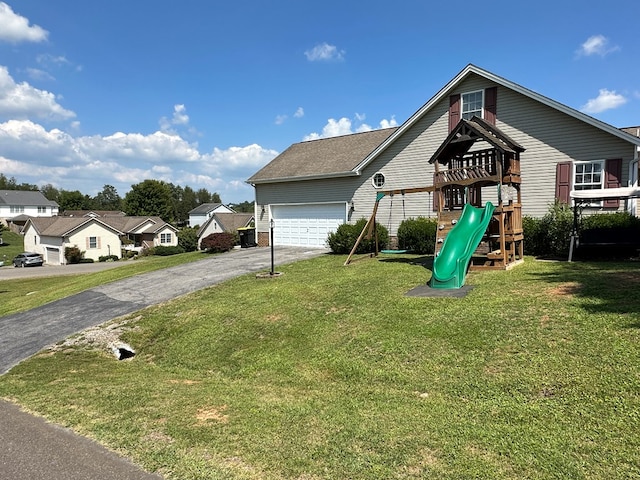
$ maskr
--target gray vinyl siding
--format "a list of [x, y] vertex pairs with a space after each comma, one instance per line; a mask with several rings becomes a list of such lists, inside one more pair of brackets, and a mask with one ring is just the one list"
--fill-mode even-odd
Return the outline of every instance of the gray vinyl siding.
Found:
[[[431, 109], [427, 113], [363, 170], [363, 181], [354, 196], [356, 209], [351, 219], [356, 220], [362, 217], [369, 218], [374, 205], [378, 190], [373, 187], [371, 179], [378, 172], [385, 174], [385, 184], [381, 190], [393, 190], [432, 186], [434, 167], [428, 161], [448, 134], [448, 100], [444, 102]], [[433, 210], [431, 193], [412, 193], [403, 195], [385, 196], [380, 202], [376, 220], [386, 227], [392, 236], [396, 235], [399, 224], [406, 218], [415, 218], [420, 217], [435, 218], [437, 214]]]
[[523, 215], [539, 217], [544, 215], [555, 199], [555, 177], [556, 165], [562, 162], [603, 160], [617, 158], [623, 158], [621, 185], [626, 187], [628, 180], [628, 166], [634, 156], [635, 146], [615, 136], [506, 88], [498, 88], [498, 113], [497, 126], [506, 134], [527, 149], [521, 155]]
[[[527, 150], [521, 154], [523, 214], [536, 217], [544, 216], [555, 199], [555, 179], [556, 165], [561, 162], [601, 160], [623, 158], [621, 186], [627, 186], [629, 163], [633, 160], [636, 147], [631, 143], [508, 88], [490, 81], [479, 75], [472, 74], [448, 93], [459, 94], [497, 86], [496, 126]], [[342, 202], [353, 203], [355, 207], [348, 220], [354, 222], [361, 218], [370, 218], [378, 190], [373, 187], [371, 180], [376, 172], [385, 174], [385, 184], [381, 190], [405, 189], [432, 185], [434, 168], [428, 161], [448, 135], [449, 96], [447, 94], [362, 170], [361, 176], [353, 177], [256, 185], [256, 225], [259, 231], [268, 231], [269, 204], [288, 204]], [[427, 217], [435, 218], [432, 203], [433, 194], [413, 193], [382, 198], [376, 219], [395, 236], [399, 225], [404, 218]], [[482, 193], [482, 201], [497, 201], [497, 188], [488, 186]], [[261, 205], [265, 205], [265, 214], [261, 213]]]
[[[269, 231], [270, 212], [269, 206], [280, 204], [329, 203], [341, 202], [350, 203], [353, 197], [353, 193], [360, 181], [360, 177], [337, 177], [339, 178], [263, 184], [256, 185], [256, 231]], [[263, 204], [266, 212], [262, 214]]]

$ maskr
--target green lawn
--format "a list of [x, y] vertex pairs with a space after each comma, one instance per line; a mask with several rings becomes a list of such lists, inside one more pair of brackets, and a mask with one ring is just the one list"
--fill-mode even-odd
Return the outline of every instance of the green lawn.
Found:
[[78, 341], [40, 354], [0, 378], [0, 395], [50, 419], [96, 439], [146, 467], [173, 479], [608, 479], [624, 479], [640, 477], [640, 279], [639, 264], [539, 262], [528, 258], [525, 264], [507, 272], [470, 273], [467, 282], [475, 287], [466, 298], [409, 298], [404, 293], [429, 279], [431, 273], [418, 258], [396, 255], [342, 266], [345, 256], [326, 256], [278, 268], [285, 274], [277, 279], [260, 280], [251, 274], [125, 318], [122, 338], [138, 351], [134, 359], [119, 362], [100, 344]]

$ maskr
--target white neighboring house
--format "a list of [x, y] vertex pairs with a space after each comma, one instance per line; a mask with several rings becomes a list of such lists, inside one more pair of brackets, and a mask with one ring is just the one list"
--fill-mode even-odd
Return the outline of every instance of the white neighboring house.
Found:
[[189, 212], [189, 221], [188, 223], [189, 227], [203, 226], [207, 220], [208, 220], [212, 217], [214, 213], [235, 213], [233, 210], [221, 203], [203, 203]]
[[198, 249], [200, 249], [202, 239], [213, 233], [229, 232], [230, 233], [237, 233], [238, 229], [253, 226], [255, 217], [250, 213], [214, 213], [199, 229], [197, 233], [198, 244]]
[[112, 217], [71, 217], [29, 218], [23, 230], [25, 250], [41, 254], [48, 265], [60, 265], [66, 263], [64, 252], [67, 247], [76, 247], [84, 252], [84, 258], [98, 261], [100, 257], [111, 255], [121, 258], [123, 249], [138, 251], [160, 245], [169, 246], [176, 246], [178, 242], [176, 228], [165, 222], [159, 217], [136, 217], [114, 216]]
[[18, 225], [23, 225], [28, 217], [50, 217], [58, 215], [59, 205], [54, 201], [48, 200], [40, 191], [0, 190], [0, 221], [11, 226], [12, 223]]

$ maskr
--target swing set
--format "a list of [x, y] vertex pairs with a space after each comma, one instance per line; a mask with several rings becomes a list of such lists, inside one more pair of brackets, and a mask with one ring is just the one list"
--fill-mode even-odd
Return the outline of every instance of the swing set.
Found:
[[[437, 209], [436, 258], [446, 246], [446, 239], [459, 221], [475, 217], [474, 224], [458, 228], [448, 245], [459, 244], [461, 251], [457, 263], [465, 262], [465, 269], [508, 269], [524, 261], [522, 216], [520, 155], [525, 149], [507, 136], [496, 127], [477, 117], [470, 120], [461, 119], [429, 161], [435, 168], [433, 185], [422, 187], [382, 191], [377, 193], [373, 211], [344, 264], [348, 266], [363, 238], [376, 237], [375, 250], [370, 256], [378, 256], [379, 250], [376, 228], [376, 217], [381, 200], [386, 196], [402, 195], [404, 216], [405, 212], [404, 198], [406, 194], [422, 192], [433, 193], [433, 207]], [[484, 187], [497, 187], [497, 204], [488, 201], [483, 207], [481, 198]], [[384, 250], [383, 253], [401, 253], [396, 250]], [[453, 289], [464, 283], [463, 278]]]

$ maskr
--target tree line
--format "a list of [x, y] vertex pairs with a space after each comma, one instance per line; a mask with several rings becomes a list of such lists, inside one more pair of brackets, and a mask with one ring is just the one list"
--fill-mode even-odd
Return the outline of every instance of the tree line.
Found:
[[[14, 177], [8, 178], [0, 172], [0, 190], [16, 190], [39, 191], [49, 200], [57, 203], [61, 212], [72, 210], [97, 210], [122, 211], [131, 216], [160, 216], [164, 220], [177, 226], [187, 225], [189, 211], [204, 203], [223, 203], [218, 193], [212, 193], [204, 188], [195, 190], [188, 186], [183, 187], [172, 183], [152, 179], [148, 179], [131, 186], [131, 190], [122, 198], [113, 185], [104, 185], [102, 190], [93, 197], [82, 193], [78, 190], [71, 191], [57, 188], [50, 184], [39, 187], [33, 184], [23, 183], [18, 183]], [[245, 201], [240, 203], [227, 205], [237, 212], [253, 212], [254, 202]]]

